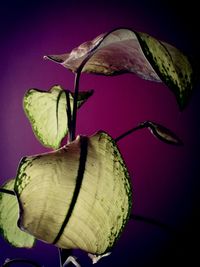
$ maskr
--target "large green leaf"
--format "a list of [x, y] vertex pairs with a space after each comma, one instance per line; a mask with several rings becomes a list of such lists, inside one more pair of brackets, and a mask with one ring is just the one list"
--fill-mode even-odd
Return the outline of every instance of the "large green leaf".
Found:
[[[70, 103], [70, 108], [72, 112], [73, 108], [73, 95], [71, 92], [63, 90], [59, 85], [56, 85], [51, 88], [49, 92], [43, 91], [36, 89], [32, 89], [28, 90], [24, 97], [23, 102], [24, 109], [27, 116], [31, 124], [34, 133], [38, 139], [44, 146], [49, 147], [56, 149], [59, 148], [62, 140], [66, 135], [68, 131], [68, 123], [67, 108], [68, 110], [67, 97]], [[78, 108], [92, 95], [93, 91], [89, 91], [87, 92], [80, 92], [78, 98]]]
[[[34, 156], [23, 158], [20, 163], [17, 174], [15, 186], [15, 191], [18, 197], [23, 212], [20, 218], [20, 227], [33, 234], [36, 238], [55, 245], [63, 249], [78, 248], [95, 255], [101, 255], [110, 251], [118, 239], [128, 221], [132, 204], [132, 193], [129, 173], [121, 154], [114, 140], [106, 133], [101, 131], [90, 137], [84, 136], [79, 136], [72, 142], [55, 151]], [[93, 262], [99, 259], [94, 257]]]
[[58, 55], [50, 55], [45, 57], [64, 66], [74, 72], [78, 72], [79, 71], [107, 75], [115, 75], [123, 73], [134, 73], [144, 79], [160, 82], [164, 82], [173, 92], [181, 109], [184, 108], [187, 103], [193, 87], [193, 71], [189, 61], [185, 55], [173, 46], [158, 40], [144, 33], [137, 32], [133, 30], [121, 28], [103, 34], [88, 42], [83, 43], [78, 47], [74, 49], [69, 53]]
[[[20, 230], [21, 229], [17, 226], [17, 222], [19, 217], [19, 206], [18, 201], [16, 196], [11, 195], [4, 193], [0, 193], [0, 231], [4, 238], [12, 245], [16, 247], [26, 247], [30, 248], [34, 246], [35, 238], [31, 235], [25, 232]], [[16, 180], [12, 179], [3, 186], [4, 189], [13, 190], [14, 190], [14, 185], [15, 181]]]

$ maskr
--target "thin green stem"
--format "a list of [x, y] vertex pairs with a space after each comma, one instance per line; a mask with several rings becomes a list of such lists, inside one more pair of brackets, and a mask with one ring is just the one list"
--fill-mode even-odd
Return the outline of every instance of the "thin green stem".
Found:
[[1, 266], [4, 267], [10, 267], [12, 264], [17, 263], [22, 263], [29, 264], [36, 267], [40, 267], [42, 266], [37, 263], [31, 260], [24, 259], [18, 258], [20, 259], [16, 259], [6, 260], [5, 263]]
[[118, 142], [119, 141], [130, 134], [136, 131], [141, 129], [146, 128], [149, 126], [148, 122], [144, 122], [142, 123], [141, 123], [137, 126], [127, 131], [116, 138], [115, 137], [115, 142]]
[[14, 192], [14, 191], [2, 188], [0, 188], [0, 191], [1, 193], [5, 193], [11, 195], [16, 196]]
[[74, 94], [73, 109], [71, 125], [70, 142], [74, 140], [76, 135], [76, 127], [77, 111], [78, 96], [79, 90], [79, 80], [80, 82], [81, 68], [75, 75], [74, 90]]

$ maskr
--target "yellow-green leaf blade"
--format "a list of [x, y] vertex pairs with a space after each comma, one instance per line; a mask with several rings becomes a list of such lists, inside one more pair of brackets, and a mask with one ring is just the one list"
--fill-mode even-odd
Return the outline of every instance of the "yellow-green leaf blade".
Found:
[[57, 246], [61, 248], [78, 248], [90, 253], [97, 255], [105, 253], [112, 249], [123, 230], [129, 218], [132, 202], [132, 193], [129, 173], [121, 154], [114, 140], [106, 133], [101, 131], [91, 137], [79, 136], [72, 142], [53, 152], [29, 157], [23, 158], [19, 166], [18, 173], [15, 185], [15, 191], [21, 204], [20, 207], [23, 211], [20, 218], [20, 227], [27, 230], [39, 239]]
[[50, 92], [40, 91], [36, 89], [31, 89], [25, 94], [23, 102], [24, 110], [32, 126], [33, 131], [36, 136], [43, 145], [47, 147], [51, 147], [57, 149], [60, 145], [61, 140], [63, 139], [67, 132], [67, 128], [66, 97], [64, 90], [59, 86], [55, 86], [50, 89]]
[[[67, 93], [69, 97], [71, 112], [73, 109], [73, 95], [68, 91], [64, 90], [58, 85], [52, 87], [49, 91], [43, 91], [36, 89], [30, 89], [25, 95], [23, 101], [24, 110], [32, 126], [33, 131], [38, 140], [45, 146], [55, 149], [59, 148], [62, 140], [66, 135], [68, 131], [67, 100]], [[92, 94], [93, 90], [85, 92], [81, 92], [80, 91], [77, 104], [79, 108]]]
[[[33, 247], [33, 246], [35, 242], [35, 238], [31, 235], [27, 233], [22, 231], [17, 225], [17, 223], [19, 216], [19, 206], [18, 201], [16, 196], [11, 195], [4, 193], [0, 193], [0, 231], [4, 238], [12, 245], [16, 247], [25, 247], [29, 248]], [[16, 180], [12, 179], [3, 186], [4, 189], [10, 190], [14, 190], [14, 185], [15, 181]]]

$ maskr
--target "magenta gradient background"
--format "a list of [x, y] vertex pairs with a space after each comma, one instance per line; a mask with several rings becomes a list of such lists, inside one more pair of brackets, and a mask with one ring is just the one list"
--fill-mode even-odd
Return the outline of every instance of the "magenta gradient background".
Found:
[[[144, 120], [151, 120], [160, 123], [173, 130], [184, 142], [184, 147], [176, 147], [167, 145], [157, 140], [146, 130], [140, 131], [120, 141], [119, 145], [132, 177], [133, 191], [133, 212], [168, 224], [183, 232], [182, 239], [178, 239], [158, 227], [140, 222], [130, 222], [114, 250], [112, 255], [98, 263], [98, 267], [105, 266], [168, 266], [173, 262], [179, 267], [183, 261], [189, 263], [197, 257], [194, 242], [198, 235], [199, 189], [198, 175], [199, 129], [199, 91], [195, 92], [186, 110], [180, 113], [174, 96], [165, 85], [142, 80], [134, 75], [129, 74], [113, 77], [107, 77], [83, 74], [81, 80], [81, 89], [95, 89], [94, 95], [79, 111], [77, 125], [77, 133], [90, 135], [101, 128], [115, 137]], [[142, 0], [140, 2], [132, 1], [111, 1], [107, 2], [99, 1], [30, 1], [26, 3], [22, 1], [9, 1], [1, 5], [1, 48], [0, 81], [1, 86], [0, 109], [1, 140], [0, 147], [1, 156], [0, 175], [1, 183], [15, 176], [17, 167], [21, 157], [47, 151], [36, 139], [33, 134], [29, 123], [24, 114], [22, 107], [22, 99], [26, 90], [30, 88], [47, 89], [55, 84], [59, 84], [68, 89], [73, 89], [73, 74], [60, 66], [51, 62], [42, 60], [43, 55], [69, 51], [74, 47], [87, 40], [94, 38], [99, 34], [120, 26], [129, 27], [139, 31], [144, 31], [160, 39], [173, 44], [195, 58], [199, 57], [197, 48], [199, 44], [199, 39], [194, 40], [195, 25], [194, 20], [188, 20], [187, 14], [194, 11], [195, 7], [180, 11], [175, 5], [170, 2], [161, 3], [157, 1], [150, 2]], [[0, 265], [6, 258], [23, 257], [36, 260], [46, 267], [58, 267], [57, 250], [52, 246], [39, 242], [34, 249], [29, 250], [12, 248], [1, 238], [0, 243]], [[79, 253], [82, 266], [91, 266], [90, 262], [83, 253]]]

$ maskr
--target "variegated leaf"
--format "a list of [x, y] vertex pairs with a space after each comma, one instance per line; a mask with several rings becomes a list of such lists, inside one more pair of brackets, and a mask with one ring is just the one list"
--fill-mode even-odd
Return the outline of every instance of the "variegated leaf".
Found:
[[[19, 204], [16, 196], [15, 196], [0, 192], [0, 231], [4, 238], [12, 245], [16, 247], [25, 247], [29, 248], [33, 247], [33, 246], [35, 242], [35, 238], [31, 235], [23, 231], [17, 226], [17, 222], [19, 218]], [[3, 186], [3, 189], [12, 190], [14, 190], [14, 185], [15, 181], [16, 180], [12, 179]]]
[[[73, 112], [73, 93], [64, 90], [58, 85], [51, 87], [50, 92], [42, 91], [36, 89], [32, 89], [28, 90], [24, 97], [23, 102], [24, 110], [32, 126], [33, 131], [35, 135], [38, 139], [44, 146], [49, 147], [56, 149], [59, 148], [62, 140], [66, 135], [68, 131], [68, 123], [67, 108], [68, 110], [67, 100], [70, 104], [70, 108]], [[93, 91], [88, 91], [86, 92], [81, 92], [79, 93], [77, 106], [79, 107], [92, 95]]]
[[75, 48], [69, 53], [58, 55], [50, 55], [45, 57], [64, 66], [74, 72], [78, 72], [79, 71], [107, 75], [115, 75], [123, 73], [134, 73], [145, 79], [160, 82], [164, 82], [173, 92], [181, 109], [184, 108], [187, 103], [193, 87], [193, 72], [191, 64], [185, 55], [173, 46], [158, 40], [144, 33], [133, 31], [135, 30], [121, 28], [102, 34], [91, 41], [83, 43], [79, 47]]

